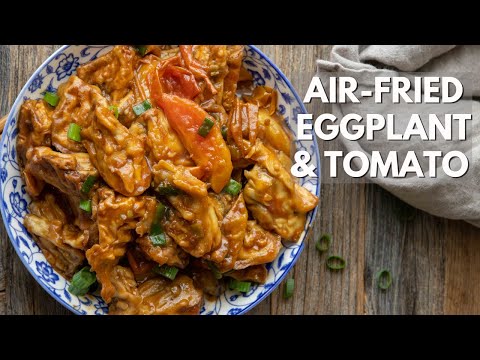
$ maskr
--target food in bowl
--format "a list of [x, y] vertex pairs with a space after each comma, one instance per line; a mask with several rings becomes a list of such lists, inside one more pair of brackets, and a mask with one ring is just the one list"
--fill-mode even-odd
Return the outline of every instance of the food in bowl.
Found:
[[296, 242], [305, 228], [306, 214], [315, 208], [319, 199], [299, 185], [290, 174], [292, 137], [277, 111], [277, 92], [266, 86], [253, 87], [251, 75], [242, 68], [243, 46], [152, 46], [117, 46], [110, 52], [82, 66], [54, 93], [47, 92], [43, 100], [27, 100], [20, 109], [17, 149], [22, 176], [32, 200], [23, 223], [54, 268], [72, 282], [69, 289], [73, 295], [82, 295], [94, 290], [98, 281], [101, 296], [109, 305], [109, 314], [180, 314], [199, 313], [205, 296], [218, 297], [227, 287], [240, 292], [247, 292], [252, 282], [263, 283], [267, 273], [265, 266], [276, 258], [284, 241]]

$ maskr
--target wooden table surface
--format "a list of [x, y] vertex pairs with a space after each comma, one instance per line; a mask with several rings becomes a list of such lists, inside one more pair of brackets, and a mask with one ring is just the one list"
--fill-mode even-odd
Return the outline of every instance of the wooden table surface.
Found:
[[[480, 314], [480, 230], [464, 222], [438, 218], [418, 210], [412, 221], [399, 216], [398, 208], [402, 206], [402, 202], [374, 184], [322, 184], [320, 206], [314, 229], [304, 251], [291, 274], [295, 279], [295, 295], [287, 301], [282, 298], [282, 287], [274, 291], [271, 296], [253, 310], [249, 314]], [[2, 222], [0, 226], [0, 314], [70, 314], [38, 285], [23, 266], [10, 243]], [[58, 46], [0, 46], [0, 115], [6, 114], [24, 84], [34, 71]], [[282, 70], [301, 94], [305, 92], [309, 75], [315, 74], [315, 58], [328, 58], [331, 46], [259, 46]], [[347, 268], [341, 272], [332, 272], [325, 268], [325, 255], [320, 255], [315, 248], [315, 240], [323, 233], [330, 233], [334, 237], [330, 253], [342, 255], [347, 261]], [[392, 287], [385, 293], [376, 287], [375, 273], [382, 268], [389, 269], [395, 278]], [[333, 144], [320, 142], [321, 151], [327, 148], [332, 148]], [[308, 109], [317, 114], [323, 109]]]

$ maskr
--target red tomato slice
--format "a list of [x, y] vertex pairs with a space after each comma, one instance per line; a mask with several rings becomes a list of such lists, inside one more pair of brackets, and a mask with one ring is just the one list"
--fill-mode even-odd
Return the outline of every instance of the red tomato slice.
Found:
[[209, 179], [213, 190], [218, 193], [225, 187], [231, 176], [232, 168], [231, 156], [217, 123], [215, 123], [206, 137], [203, 137], [198, 134], [198, 130], [206, 118], [212, 117], [198, 105], [191, 100], [175, 95], [164, 93], [155, 98], [158, 105], [163, 109], [172, 128], [176, 131], [184, 145], [191, 155], [196, 164], [205, 170], [206, 175]]
[[186, 69], [178, 66], [168, 65], [165, 70], [161, 79], [164, 92], [176, 95], [190, 99], [192, 99], [199, 94], [201, 90], [198, 85], [193, 74]]

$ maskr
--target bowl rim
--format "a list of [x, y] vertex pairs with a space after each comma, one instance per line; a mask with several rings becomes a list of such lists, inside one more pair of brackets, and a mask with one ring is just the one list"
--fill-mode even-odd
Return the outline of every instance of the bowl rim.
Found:
[[[305, 246], [305, 242], [311, 230], [313, 221], [316, 217], [319, 208], [318, 204], [314, 209], [308, 224], [306, 224], [303, 242], [299, 245], [299, 249], [283, 273], [266, 292], [240, 311], [237, 315], [243, 315], [259, 304], [275, 290], [289, 273], [299, 258]], [[57, 297], [43, 282], [39, 281], [37, 276], [20, 253], [20, 249], [13, 243], [13, 235], [11, 231], [10, 226], [6, 221], [6, 209], [0, 201], [0, 213], [11, 244], [24, 266], [33, 278], [48, 294], [65, 308], [74, 314], [81, 315], [80, 311], [74, 308], [62, 298]], [[56, 50], [40, 65], [37, 68], [22, 87], [9, 111], [6, 124], [9, 124], [13, 117], [15, 111], [20, 103], [24, 101], [22, 94], [24, 94], [32, 80], [43, 70], [46, 65], [50, 62], [58, 55], [70, 47], [70, 45], [63, 45]], [[307, 114], [307, 111], [297, 92], [289, 80], [274, 62], [253, 44], [247, 46], [255, 52], [273, 68], [286, 84], [298, 103], [302, 112]], [[313, 136], [314, 150], [318, 160], [318, 179], [316, 187], [316, 194], [320, 197], [321, 181], [321, 162], [317, 140], [316, 136]], [[7, 136], [1, 136], [0, 147], [0, 154], [2, 154]], [[4, 185], [0, 186], [3, 190]]]

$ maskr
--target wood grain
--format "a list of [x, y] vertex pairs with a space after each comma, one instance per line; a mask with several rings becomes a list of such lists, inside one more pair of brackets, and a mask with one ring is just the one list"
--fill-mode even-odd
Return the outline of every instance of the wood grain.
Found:
[[[366, 312], [376, 314], [437, 314], [443, 312], [444, 270], [444, 230], [446, 221], [419, 211], [414, 211], [415, 215], [412, 220], [408, 220], [401, 216], [396, 209], [405, 204], [378, 186], [367, 185], [367, 201], [372, 209], [368, 213], [367, 239], [365, 275], [366, 293]], [[376, 273], [385, 267], [392, 273], [394, 281], [392, 287], [387, 291], [380, 290], [377, 285]]]
[[447, 254], [445, 266], [446, 271], [445, 286], [444, 308], [446, 313], [451, 314], [478, 314], [480, 311], [480, 233], [479, 229], [460, 221], [449, 221], [446, 225], [445, 230], [446, 252]]
[[[287, 301], [282, 298], [283, 284], [266, 300], [250, 312], [250, 314], [480, 314], [480, 230], [463, 222], [437, 218], [420, 211], [409, 221], [399, 214], [402, 202], [378, 186], [371, 184], [336, 184], [326, 182], [322, 184], [320, 207], [310, 238], [297, 264], [289, 276], [295, 278], [295, 296]], [[0, 229], [0, 314], [69, 314], [66, 310], [46, 294], [28, 273], [14, 252], [2, 223]], [[26, 80], [57, 46], [0, 46], [0, 115], [6, 114]], [[289, 78], [301, 94], [305, 92], [309, 77], [315, 73], [315, 58], [328, 58], [331, 46], [259, 46]], [[334, 235], [330, 254], [342, 255], [347, 261], [346, 270], [339, 272], [328, 271], [325, 266], [326, 253], [320, 256], [313, 243], [323, 232]], [[390, 269], [394, 278], [393, 286], [385, 292], [378, 289], [375, 274], [382, 268]], [[329, 110], [321, 105], [307, 105], [308, 110], [316, 114]], [[336, 143], [319, 143], [321, 151], [335, 148]]]
[[6, 122], [8, 116], [6, 115], [0, 118], [0, 134], [2, 133], [5, 126]]

